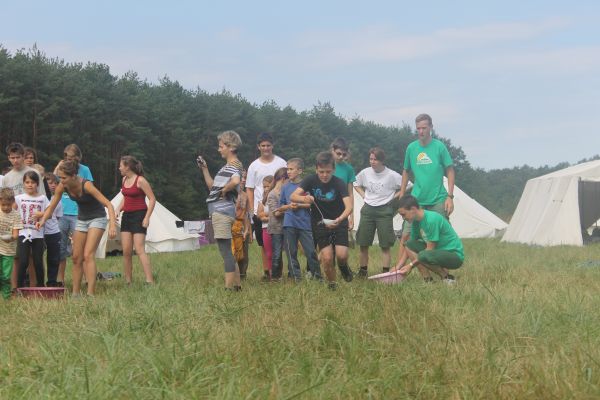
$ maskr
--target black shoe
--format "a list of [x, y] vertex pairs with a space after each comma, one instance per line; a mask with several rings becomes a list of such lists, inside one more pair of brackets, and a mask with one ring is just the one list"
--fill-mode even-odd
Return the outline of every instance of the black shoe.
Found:
[[357, 277], [361, 279], [365, 279], [368, 278], [368, 269], [363, 267], [361, 267], [358, 272], [357, 275]]
[[338, 285], [337, 282], [329, 282], [328, 285], [328, 289], [332, 290], [333, 291], [337, 290]]
[[353, 279], [353, 274], [349, 267], [347, 265], [341, 266], [343, 265], [339, 265], [339, 268], [343, 278], [346, 282], [351, 282]]
[[429, 276], [431, 277], [427, 277], [423, 278], [425, 283], [433, 283], [434, 281], [433, 277]]
[[383, 273], [389, 273], [390, 269], [389, 267], [383, 267], [382, 270]]

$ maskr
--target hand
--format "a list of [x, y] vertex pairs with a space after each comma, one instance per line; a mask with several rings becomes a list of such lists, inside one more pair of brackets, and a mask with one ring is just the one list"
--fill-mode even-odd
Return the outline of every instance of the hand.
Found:
[[335, 229], [339, 226], [340, 222], [339, 218], [335, 218], [337, 219], [333, 220], [333, 223], [324, 226], [328, 229]]
[[108, 235], [110, 239], [114, 239], [116, 236], [116, 227], [115, 222], [110, 222], [109, 225]]
[[148, 228], [149, 224], [149, 218], [147, 217], [145, 217], [142, 222], [142, 227], [147, 228]]
[[444, 204], [444, 208], [448, 216], [450, 216], [452, 213], [454, 209], [454, 205], [453, 200], [451, 197], [447, 197]]
[[315, 202], [315, 200], [313, 196], [309, 195], [305, 195], [304, 198], [304, 203], [309, 204], [311, 204]]
[[293, 202], [288, 206], [293, 210], [297, 210], [299, 207], [299, 205], [297, 203]]
[[45, 223], [45, 221], [42, 217], [42, 220], [40, 220], [35, 224], [36, 230], [41, 230], [43, 227]]
[[207, 169], [207, 164], [203, 157], [202, 156], [198, 156], [196, 160], [197, 162], [198, 167], [202, 169]]
[[413, 267], [413, 265], [414, 264], [411, 263], [407, 264], [399, 269], [399, 273], [403, 275], [408, 275], [411, 271]]

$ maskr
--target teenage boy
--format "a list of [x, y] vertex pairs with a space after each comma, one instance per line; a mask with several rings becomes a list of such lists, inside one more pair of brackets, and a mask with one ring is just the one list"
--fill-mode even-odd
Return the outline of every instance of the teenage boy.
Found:
[[314, 238], [319, 250], [319, 256], [329, 283], [329, 288], [333, 290], [337, 289], [335, 263], [336, 258], [343, 277], [349, 283], [352, 279], [352, 273], [348, 265], [348, 218], [352, 212], [352, 207], [346, 184], [340, 179], [333, 176], [335, 165], [331, 152], [322, 152], [317, 155], [316, 162], [316, 174], [311, 175], [302, 180], [297, 188], [289, 198], [294, 203], [311, 204], [311, 222]]
[[399, 272], [407, 276], [415, 265], [420, 265], [437, 274], [447, 283], [451, 284], [455, 282], [454, 276], [448, 273], [448, 269], [456, 269], [462, 266], [464, 258], [463, 244], [447, 219], [439, 213], [421, 208], [416, 198], [410, 195], [405, 195], [399, 201], [399, 213], [404, 219], [412, 224], [411, 237], [406, 244], [406, 250], [412, 262], [400, 268]]
[[[29, 171], [33, 171], [39, 175], [39, 182], [42, 182], [42, 177], [37, 170], [34, 169], [25, 165], [25, 147], [19, 143], [11, 143], [6, 148], [6, 152], [8, 159], [12, 166], [12, 169], [3, 177], [2, 187], [12, 189], [15, 196], [19, 195], [24, 193], [23, 176]], [[18, 256], [15, 256], [11, 278], [11, 284], [13, 289], [17, 287], [17, 278], [19, 261]], [[38, 190], [40, 194], [46, 195], [44, 185], [39, 185]]]
[[360, 220], [356, 238], [357, 243], [360, 247], [360, 268], [358, 272], [359, 277], [366, 278], [368, 274], [369, 247], [373, 244], [375, 234], [377, 230], [379, 245], [382, 251], [383, 272], [389, 272], [391, 261], [391, 247], [395, 244], [396, 238], [393, 228], [393, 219], [397, 209], [395, 205], [402, 181], [401, 175], [385, 166], [385, 153], [379, 146], [369, 149], [369, 157], [370, 167], [361, 170], [353, 187], [364, 200], [364, 204], [360, 211]]
[[[331, 143], [331, 151], [335, 161], [335, 170], [333, 175], [341, 179], [347, 186], [348, 193], [350, 197], [352, 207], [354, 207], [354, 196], [353, 185], [356, 180], [356, 175], [353, 166], [348, 162], [349, 156], [349, 147], [347, 142], [343, 137], [338, 137]], [[348, 229], [352, 230], [354, 226], [354, 221], [352, 213], [348, 219]]]
[[[297, 203], [291, 200], [291, 196], [299, 186], [304, 167], [304, 163], [302, 159], [298, 158], [292, 158], [287, 163], [287, 173], [289, 181], [281, 188], [280, 206], [279, 210], [284, 212], [283, 228], [284, 238], [284, 247], [287, 255], [289, 271], [293, 279], [297, 282], [301, 280], [301, 272], [297, 254], [299, 241], [304, 251], [308, 265], [308, 269], [313, 278], [320, 280], [322, 279], [320, 266], [317, 257], [312, 232], [310, 211], [309, 213], [310, 204]], [[281, 269], [277, 266], [273, 266], [274, 275], [273, 278], [277, 279], [281, 278]]]
[[263, 200], [263, 188], [262, 184], [265, 177], [274, 175], [278, 168], [286, 168], [286, 161], [273, 153], [273, 138], [271, 134], [267, 133], [260, 133], [257, 139], [257, 147], [260, 153], [260, 157], [251, 163], [247, 171], [246, 190], [250, 212], [251, 217], [252, 215], [253, 228], [257, 244], [261, 247], [262, 252], [263, 266], [265, 277], [270, 277], [270, 268], [267, 254], [263, 246], [262, 233], [262, 222], [257, 214], [258, 204]]

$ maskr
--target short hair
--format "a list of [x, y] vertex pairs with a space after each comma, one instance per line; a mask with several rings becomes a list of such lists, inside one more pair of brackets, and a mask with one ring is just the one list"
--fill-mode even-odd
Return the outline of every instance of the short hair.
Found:
[[273, 182], [274, 181], [274, 177], [273, 175], [269, 175], [264, 177], [262, 182], [263, 184], [265, 183], [269, 183], [269, 184]]
[[339, 149], [348, 152], [349, 148], [347, 141], [342, 137], [338, 137], [334, 139], [335, 140], [331, 143], [331, 147], [334, 151], [335, 150]]
[[424, 114], [420, 114], [416, 117], [415, 122], [418, 123], [422, 121], [427, 121], [430, 127], [433, 126], [432, 122], [432, 118], [428, 114], [422, 113]]
[[40, 181], [40, 176], [37, 171], [28, 170], [23, 176], [23, 183], [28, 178], [35, 182], [39, 187]]
[[295, 164], [298, 169], [304, 169], [304, 161], [300, 158], [292, 158], [287, 161], [288, 166], [290, 164]]
[[24, 146], [20, 143], [10, 143], [6, 148], [6, 154], [9, 155], [13, 153], [17, 153], [24, 156], [25, 150]]
[[402, 208], [408, 210], [413, 208], [414, 207], [419, 208], [419, 205], [417, 199], [413, 196], [409, 194], [406, 194], [400, 198], [398, 202], [398, 209]]
[[266, 132], [263, 132], [257, 135], [257, 144], [259, 144], [266, 141], [272, 144], [274, 142], [273, 137], [270, 133]]
[[58, 167], [58, 170], [62, 171], [68, 176], [73, 176], [77, 175], [79, 167], [79, 163], [75, 161], [62, 161]]
[[34, 159], [34, 164], [38, 162], [37, 161], [38, 159], [36, 150], [34, 148], [26, 146], [25, 148], [24, 146], [24, 156], [29, 155], [27, 154], [32, 154]]
[[385, 161], [386, 156], [384, 150], [377, 146], [375, 146], [369, 150], [369, 155], [373, 154], [374, 155], [376, 160], [383, 162]]
[[136, 174], [140, 176], [143, 176], [144, 174], [142, 162], [138, 160], [133, 156], [129, 155], [126, 155], [121, 157], [120, 161], [131, 170]]
[[232, 130], [228, 130], [223, 132], [217, 136], [218, 140], [235, 152], [241, 147], [242, 143], [241, 139], [238, 133]]
[[46, 181], [50, 183], [50, 182], [59, 183], [60, 180], [59, 179], [54, 173], [50, 172], [46, 172], [43, 177], [47, 180]]
[[316, 157], [316, 166], [318, 167], [335, 166], [335, 162], [333, 156], [330, 152], [320, 152]]
[[65, 155], [68, 153], [73, 153], [76, 159], [77, 159], [80, 163], [82, 158], [82, 154], [81, 150], [77, 144], [68, 144], [64, 149], [63, 154]]
[[13, 203], [15, 199], [15, 197], [13, 189], [5, 187], [5, 188], [0, 189], [0, 201], [10, 202]]

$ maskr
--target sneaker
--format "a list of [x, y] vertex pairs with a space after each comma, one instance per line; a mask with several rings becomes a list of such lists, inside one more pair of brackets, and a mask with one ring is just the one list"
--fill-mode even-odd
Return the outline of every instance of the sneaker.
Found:
[[382, 267], [382, 273], [387, 273], [391, 270], [390, 269], [389, 267]]
[[338, 285], [337, 282], [329, 282], [328, 285], [328, 289], [332, 290], [333, 291], [337, 290]]
[[365, 279], [368, 278], [368, 269], [366, 268], [361, 267], [358, 272], [357, 275], [357, 277], [361, 279]]
[[449, 274], [443, 280], [443, 282], [449, 285], [452, 285], [456, 283], [456, 280], [454, 276]]
[[349, 267], [346, 265], [344, 266], [340, 265], [339, 268], [343, 278], [346, 282], [351, 282], [353, 279], [353, 274]]

